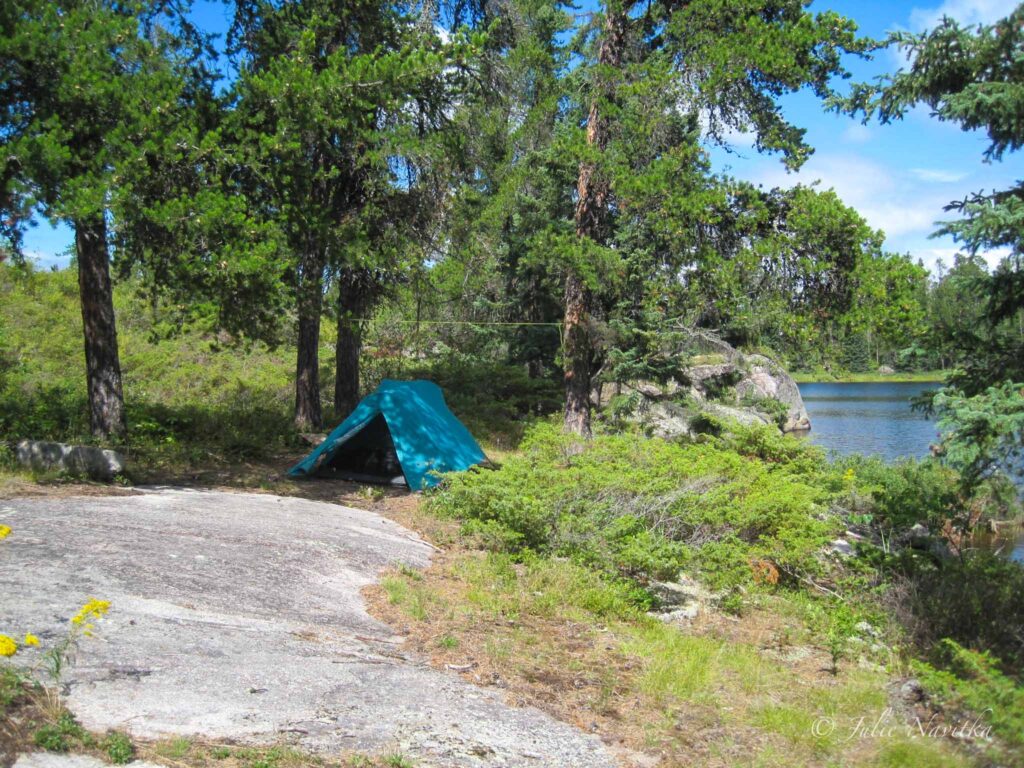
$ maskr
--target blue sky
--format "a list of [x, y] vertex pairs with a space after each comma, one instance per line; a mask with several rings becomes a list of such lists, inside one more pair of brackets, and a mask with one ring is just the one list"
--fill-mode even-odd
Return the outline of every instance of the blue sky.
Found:
[[[849, 118], [824, 113], [815, 97], [803, 93], [784, 98], [784, 111], [794, 123], [807, 129], [807, 139], [816, 151], [799, 173], [787, 173], [777, 157], [757, 155], [744, 135], [732, 136], [731, 152], [711, 148], [715, 168], [768, 187], [818, 182], [823, 189], [833, 188], [847, 204], [857, 209], [873, 226], [886, 232], [888, 249], [918, 257], [931, 269], [940, 258], [948, 265], [958, 248], [949, 238], [930, 239], [936, 221], [948, 218], [942, 206], [971, 192], [1005, 187], [1017, 180], [1019, 161], [1014, 155], [1001, 163], [985, 164], [981, 156], [987, 144], [983, 134], [969, 134], [933, 119], [925, 109], [916, 110], [894, 126], [864, 125]], [[865, 35], [880, 37], [896, 29], [919, 31], [934, 25], [944, 14], [968, 24], [989, 23], [1008, 14], [1017, 3], [1006, 0], [815, 0], [812, 10], [833, 9], [855, 20]], [[44, 266], [67, 264], [65, 253], [73, 239], [68, 227], [53, 228], [44, 222], [25, 233], [25, 252]], [[849, 61], [855, 79], [869, 79], [881, 73], [894, 70], [904, 63], [894, 51], [881, 51], [871, 62]], [[196, 4], [195, 18], [208, 29], [219, 32], [226, 28], [228, 8], [217, 1], [202, 0]], [[991, 252], [987, 257], [992, 265], [1004, 254]]]
[[[919, 258], [931, 269], [940, 258], [948, 265], [958, 249], [950, 237], [931, 239], [934, 222], [950, 218], [943, 206], [972, 192], [1006, 187], [1020, 177], [1019, 158], [1012, 155], [1001, 163], [986, 164], [981, 157], [988, 144], [982, 133], [966, 133], [956, 126], [933, 119], [927, 109], [913, 110], [903, 121], [890, 125], [864, 124], [846, 117], [824, 113], [813, 96], [802, 93], [784, 99], [784, 110], [794, 123], [807, 129], [807, 140], [816, 151], [798, 174], [787, 173], [776, 157], [758, 155], [741, 135], [734, 138], [733, 153], [711, 150], [716, 168], [769, 187], [819, 181], [821, 189], [833, 188], [846, 203], [859, 211], [873, 227], [885, 231], [887, 249]], [[812, 9], [831, 8], [855, 20], [864, 34], [879, 38], [894, 30], [919, 31], [933, 26], [945, 14], [967, 24], [989, 23], [1007, 15], [1017, 4], [1008, 0], [883, 1], [879, 0], [817, 0]], [[872, 62], [851, 61], [849, 67], [856, 80], [867, 80], [906, 64], [894, 49], [877, 52]], [[996, 252], [985, 255], [993, 265], [1005, 254]]]

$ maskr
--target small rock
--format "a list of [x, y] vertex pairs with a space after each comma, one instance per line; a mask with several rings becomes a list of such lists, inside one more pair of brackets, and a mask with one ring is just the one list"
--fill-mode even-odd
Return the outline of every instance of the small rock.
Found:
[[651, 582], [647, 589], [658, 599], [661, 608], [671, 608], [685, 606], [693, 602], [706, 602], [712, 599], [713, 595], [704, 588], [701, 584], [684, 574], [680, 574], [677, 580], [672, 582]]
[[652, 614], [664, 623], [687, 622], [691, 621], [699, 615], [700, 611], [700, 607], [697, 603], [693, 603], [685, 607], [680, 608], [664, 613]]
[[880, 632], [867, 621], [862, 621], [855, 625], [854, 629], [860, 634], [874, 638], [880, 637]]
[[899, 693], [901, 698], [906, 702], [913, 703], [924, 701], [927, 697], [925, 690], [916, 678], [909, 678], [900, 686]]
[[849, 557], [855, 555], [855, 551], [850, 543], [844, 539], [840, 538], [833, 541], [830, 545], [830, 550], [840, 555]]

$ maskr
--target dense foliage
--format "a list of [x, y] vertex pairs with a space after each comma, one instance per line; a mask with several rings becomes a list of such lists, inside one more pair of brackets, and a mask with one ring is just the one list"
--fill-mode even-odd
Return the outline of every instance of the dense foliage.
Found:
[[[613, 3], [581, 17], [554, 0], [459, 5], [307, 0], [283, 5], [238, 0], [229, 37], [219, 48], [191, 23], [185, 6], [104, 5], [103, 23], [78, 29], [79, 3], [60, 10], [30, 3], [5, 18], [5, 106], [4, 226], [13, 246], [31, 212], [74, 222], [93, 216], [86, 272], [102, 283], [109, 245], [122, 278], [139, 280], [161, 310], [163, 336], [198, 319], [235, 340], [296, 341], [295, 419], [307, 426], [321, 423], [319, 332], [322, 317], [337, 321], [334, 409], [350, 409], [359, 395], [362, 333], [383, 299], [395, 301], [406, 321], [505, 323], [488, 343], [500, 362], [526, 362], [532, 377], [554, 380], [580, 366], [578, 408], [586, 408], [589, 380], [657, 368], [678, 328], [714, 327], [735, 343], [768, 348], [807, 368], [839, 359], [854, 368], [864, 341], [877, 366], [919, 336], [921, 271], [906, 258], [882, 253], [880, 236], [832, 193], [806, 188], [763, 190], [711, 172], [705, 147], [733, 130], [753, 130], [759, 150], [778, 153], [789, 167], [798, 167], [812, 150], [779, 107], [778, 96], [806, 88], [824, 99], [833, 96], [845, 54], [860, 55], [870, 47], [850, 21], [830, 12], [811, 14], [800, 1], [636, 6]], [[92, 378], [110, 385], [90, 394], [113, 414], [120, 404], [115, 319], [104, 288], [100, 324], [86, 322], [85, 337], [106, 355]], [[43, 81], [26, 75], [41, 50], [33, 41], [64, 17], [68, 58]], [[77, 35], [121, 38], [132, 45], [94, 47], [73, 43]], [[116, 125], [76, 139], [72, 120], [101, 127], [116, 113]], [[228, 63], [231, 79], [217, 83], [212, 55]], [[567, 279], [584, 303], [566, 314]], [[119, 107], [93, 116], [106, 88]]]
[[818, 449], [806, 445], [786, 444], [766, 432], [741, 433], [734, 446], [706, 444], [682, 445], [625, 434], [596, 436], [583, 452], [574, 453], [572, 440], [550, 424], [532, 428], [518, 455], [508, 458], [500, 472], [479, 471], [451, 478], [445, 491], [431, 499], [433, 509], [472, 521], [468, 527], [499, 548], [511, 551], [526, 549], [573, 556], [608, 573], [640, 580], [672, 578], [685, 567], [721, 588], [753, 583], [756, 562], [770, 561], [793, 577], [820, 570], [817, 553], [838, 529], [838, 520], [827, 515], [830, 482], [841, 488], [841, 478], [829, 470]]

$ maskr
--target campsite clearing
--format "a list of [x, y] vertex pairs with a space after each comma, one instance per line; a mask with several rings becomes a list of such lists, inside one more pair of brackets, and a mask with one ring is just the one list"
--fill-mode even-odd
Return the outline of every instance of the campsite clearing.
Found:
[[98, 732], [119, 728], [142, 740], [182, 736], [265, 745], [284, 743], [314, 754], [401, 752], [440, 766], [478, 765], [485, 754], [489, 765], [610, 766], [616, 763], [599, 740], [534, 709], [507, 706], [499, 692], [481, 689], [448, 672], [434, 670], [401, 648], [401, 638], [366, 612], [360, 592], [388, 566], [425, 567], [432, 551], [416, 534], [373, 512], [271, 495], [163, 489], [119, 497], [8, 499], [0, 503], [1, 520], [15, 531], [5, 542], [0, 579], [7, 586], [0, 614], [2, 625], [38, 635], [42, 646], [23, 650], [26, 665], [61, 637], [74, 611], [92, 596], [111, 601], [111, 612], [96, 626], [94, 638], [84, 638], [65, 679], [68, 707], [86, 728]]

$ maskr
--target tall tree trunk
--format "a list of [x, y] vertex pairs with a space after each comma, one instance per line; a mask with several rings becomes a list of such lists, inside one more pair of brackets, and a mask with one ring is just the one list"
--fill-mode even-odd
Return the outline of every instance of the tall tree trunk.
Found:
[[323, 421], [320, 397], [319, 372], [319, 339], [323, 297], [322, 287], [325, 262], [322, 254], [317, 248], [310, 248], [302, 257], [298, 281], [298, 329], [296, 375], [295, 424], [299, 430], [320, 429]]
[[[591, 436], [591, 407], [590, 400], [593, 347], [591, 331], [592, 292], [580, 275], [570, 269], [565, 282], [564, 350], [566, 403], [564, 418], [564, 430], [586, 437]], [[575, 215], [576, 235], [603, 245], [608, 241], [608, 208], [610, 188], [607, 176], [592, 162], [586, 161], [580, 164], [577, 187], [578, 194]], [[598, 55], [598, 63], [604, 67], [619, 68], [626, 42], [627, 17], [621, 8], [608, 8]], [[601, 110], [601, 104], [612, 100], [615, 95], [615, 83], [607, 81], [598, 85], [588, 116], [586, 137], [588, 145], [604, 150], [608, 141], [608, 119]]]
[[591, 304], [591, 291], [573, 271], [566, 276], [565, 291], [565, 310], [564, 325], [565, 397], [564, 430], [586, 437], [591, 437], [591, 406], [590, 402], [592, 345], [590, 336], [589, 319]]
[[360, 318], [372, 307], [374, 294], [373, 276], [368, 270], [344, 269], [339, 277], [337, 317], [336, 368], [334, 402], [337, 418], [344, 418], [353, 411], [359, 402], [360, 360], [362, 340]]
[[101, 438], [120, 438], [126, 433], [126, 425], [110, 272], [105, 221], [101, 215], [75, 221], [75, 238], [83, 329], [91, 432]]

